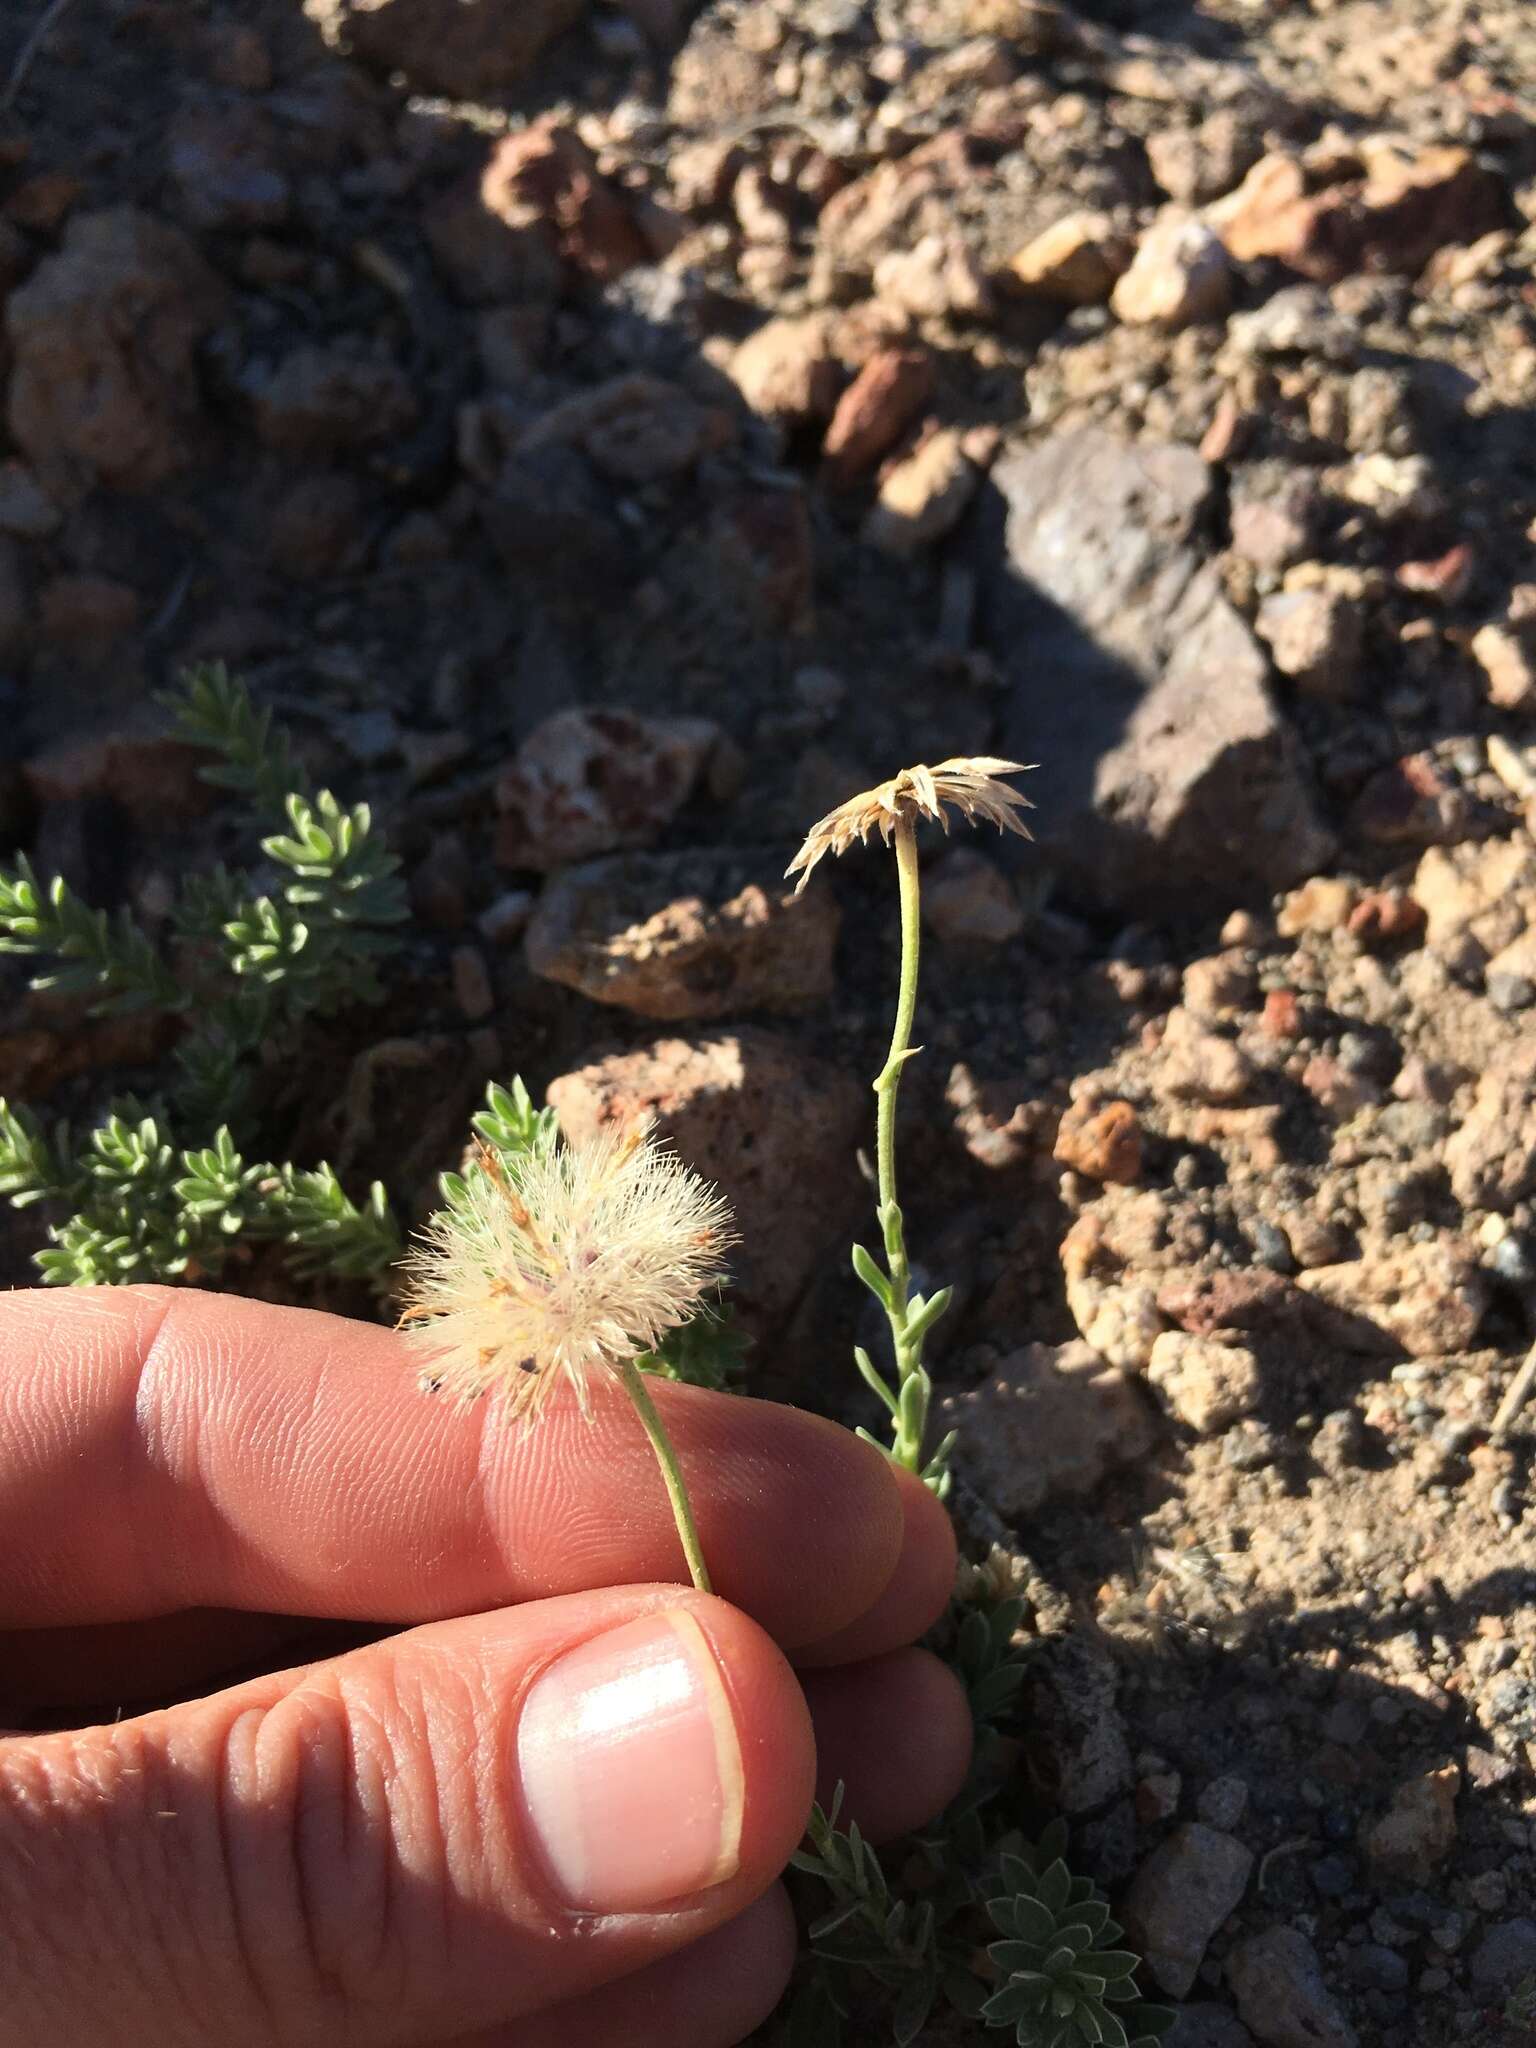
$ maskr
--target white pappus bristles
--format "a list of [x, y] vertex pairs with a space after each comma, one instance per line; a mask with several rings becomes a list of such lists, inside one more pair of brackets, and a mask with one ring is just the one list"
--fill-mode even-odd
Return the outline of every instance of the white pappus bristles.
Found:
[[436, 1214], [409, 1256], [402, 1323], [422, 1360], [424, 1380], [465, 1401], [493, 1391], [509, 1417], [532, 1419], [563, 1379], [587, 1413], [589, 1379], [656, 1347], [668, 1332], [688, 1320], [721, 1272], [721, 1256], [733, 1241], [730, 1212], [722, 1198], [652, 1136], [649, 1121], [635, 1128], [507, 1160], [484, 1149], [460, 1199]]

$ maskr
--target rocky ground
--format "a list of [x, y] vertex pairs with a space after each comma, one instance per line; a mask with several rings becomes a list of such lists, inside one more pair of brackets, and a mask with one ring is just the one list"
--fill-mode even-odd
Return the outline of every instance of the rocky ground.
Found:
[[[926, 874], [930, 972], [903, 1112], [912, 1230], [925, 1266], [960, 1289], [937, 1366], [966, 1443], [958, 1507], [972, 1537], [1020, 1552], [1037, 1635], [1019, 1812], [1071, 1816], [1078, 1859], [1115, 1890], [1180, 2018], [1177, 2048], [1516, 2048], [1536, 2027], [1517, 1989], [1536, 1972], [1536, 1405], [1501, 1433], [1494, 1416], [1529, 1345], [1536, 1272], [1536, 140], [1536, 24], [1515, 0], [711, 0], [525, 0], [509, 11], [434, 0], [105, 0], [61, 12], [0, 5], [0, 260], [6, 446], [0, 468], [0, 841], [155, 924], [181, 871], [242, 849], [150, 695], [185, 661], [225, 657], [289, 723], [317, 776], [372, 802], [407, 863], [417, 924], [385, 1012], [347, 1017], [285, 1090], [294, 1154], [381, 1176], [418, 1213], [487, 1079], [521, 1069], [576, 1130], [643, 1102], [736, 1201], [757, 1385], [867, 1419], [845, 1360], [860, 1308], [844, 1264], [895, 965], [892, 875], [877, 857], [850, 858], [794, 900], [777, 877], [813, 817], [904, 762], [985, 749], [1037, 761], [1038, 845], [936, 844]], [[0, 989], [0, 1091], [78, 1115], [141, 1075], [163, 1040], [28, 994], [19, 964]], [[5, 1262], [19, 1278], [36, 1226], [19, 1220]]]

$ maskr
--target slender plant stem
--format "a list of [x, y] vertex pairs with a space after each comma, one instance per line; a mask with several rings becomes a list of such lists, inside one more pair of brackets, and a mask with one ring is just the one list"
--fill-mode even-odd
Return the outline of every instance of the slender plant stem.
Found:
[[914, 826], [909, 817], [899, 817], [894, 836], [900, 895], [901, 957], [897, 1010], [888, 1060], [874, 1085], [877, 1093], [877, 1175], [882, 1228], [885, 1232], [894, 1306], [904, 1316], [911, 1277], [903, 1234], [895, 1224], [899, 1214], [896, 1177], [896, 1100], [903, 1069], [910, 1052], [917, 994], [920, 958], [920, 916], [918, 857]]
[[700, 1591], [713, 1592], [678, 1457], [646, 1385], [644, 1375], [632, 1359], [619, 1365], [619, 1374], [641, 1420], [661, 1470], [693, 1583]]

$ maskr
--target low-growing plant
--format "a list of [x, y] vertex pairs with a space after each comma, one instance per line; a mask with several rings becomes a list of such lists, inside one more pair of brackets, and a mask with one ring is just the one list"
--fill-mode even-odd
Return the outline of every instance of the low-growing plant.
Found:
[[862, 1244], [852, 1247], [853, 1269], [887, 1316], [892, 1372], [882, 1371], [862, 1346], [854, 1350], [859, 1374], [890, 1414], [891, 1457], [944, 1493], [953, 1435], [933, 1446], [928, 1443], [932, 1382], [923, 1360], [926, 1340], [951, 1303], [953, 1290], [945, 1286], [928, 1295], [913, 1289], [904, 1213], [899, 1200], [896, 1165], [896, 1116], [898, 1091], [906, 1063], [921, 1049], [912, 1045], [921, 952], [921, 905], [916, 823], [925, 817], [949, 829], [948, 806], [1028, 839], [1020, 813], [1030, 805], [1000, 777], [1028, 771], [1026, 765], [982, 756], [914, 767], [840, 805], [814, 826], [787, 871], [800, 876], [797, 894], [826, 853], [837, 856], [876, 833], [895, 850], [899, 889], [901, 949], [896, 1014], [888, 1056], [874, 1084], [877, 1101], [877, 1217], [885, 1259], [884, 1267]]
[[[904, 1847], [899, 1879], [891, 1879], [855, 1824], [839, 1828], [841, 1789], [829, 1812], [816, 1808], [795, 1867], [828, 1901], [809, 1909], [807, 1935], [811, 1957], [785, 2019], [783, 2048], [839, 2048], [847, 2019], [880, 2007], [897, 2048], [918, 2040], [939, 2001], [985, 2028], [1005, 2030], [1025, 2048], [1152, 2048], [1174, 2015], [1141, 1999], [1137, 1956], [1116, 1946], [1122, 1931], [1096, 1887], [1065, 1862], [1065, 1829], [1057, 1822], [1034, 1843], [992, 1816], [1006, 1777], [1000, 1728], [1024, 1680], [1024, 1662], [1016, 1641], [1024, 1604], [1010, 1592], [1006, 1573], [972, 1569], [965, 1577], [940, 1649], [965, 1684], [976, 1735], [972, 1772], [965, 1790], [940, 1822]], [[1001, 778], [1025, 771], [1022, 764], [981, 757], [913, 768], [837, 807], [813, 828], [789, 869], [804, 886], [818, 862], [878, 833], [896, 851], [901, 947], [895, 1023], [887, 1059], [875, 1081], [877, 1209], [884, 1263], [861, 1244], [852, 1249], [853, 1270], [886, 1315], [891, 1350], [884, 1368], [856, 1346], [857, 1372], [890, 1416], [887, 1455], [945, 1496], [955, 1433], [931, 1443], [932, 1380], [923, 1358], [928, 1337], [952, 1300], [951, 1288], [915, 1291], [896, 1171], [896, 1095], [913, 1047], [921, 941], [920, 877], [916, 825], [925, 818], [949, 828], [948, 808], [1025, 837], [1025, 799]]]
[[[404, 914], [403, 890], [366, 809], [307, 794], [286, 740], [221, 668], [194, 671], [173, 701], [181, 734], [212, 753], [207, 779], [238, 794], [264, 824], [265, 878], [218, 869], [183, 886], [166, 953], [133, 919], [84, 906], [58, 878], [43, 885], [24, 859], [0, 876], [0, 948], [49, 961], [32, 985], [93, 995], [98, 1014], [150, 1007], [182, 1021], [170, 1082], [151, 1100], [118, 1100], [83, 1138], [0, 1101], [0, 1191], [18, 1207], [47, 1202], [59, 1212], [37, 1264], [53, 1284], [213, 1277], [238, 1243], [279, 1242], [295, 1272], [373, 1281], [382, 1294], [398, 1261], [408, 1331], [425, 1389], [464, 1401], [492, 1395], [512, 1422], [534, 1420], [562, 1381], [586, 1410], [591, 1381], [607, 1376], [626, 1391], [657, 1455], [691, 1578], [711, 1584], [682, 1470], [647, 1384], [660, 1376], [723, 1389], [739, 1382], [742, 1348], [725, 1295], [722, 1258], [733, 1237], [726, 1205], [641, 1123], [573, 1146], [520, 1081], [489, 1087], [462, 1170], [442, 1176], [442, 1206], [406, 1255], [382, 1185], [355, 1205], [330, 1168], [249, 1161], [241, 1148], [260, 1128], [261, 1055], [344, 1003], [379, 999], [378, 967]], [[840, 1808], [814, 1809], [795, 1870], [821, 1896], [808, 1914], [807, 1955], [785, 2023], [786, 2048], [837, 2048], [848, 2017], [883, 2019], [898, 2046], [917, 2040], [939, 2002], [1026, 2048], [1150, 2048], [1173, 2016], [1143, 2001], [1107, 1899], [1068, 1867], [1059, 1823], [1032, 1843], [998, 1813], [1008, 1773], [1007, 1720], [1024, 1679], [1023, 1602], [997, 1561], [967, 1569], [936, 1646], [964, 1683], [977, 1736], [969, 1782], [945, 1816], [906, 1844], [894, 1878]], [[921, 946], [917, 821], [948, 823], [948, 807], [1024, 836], [1024, 799], [1001, 780], [1020, 764], [981, 758], [913, 768], [836, 809], [813, 829], [790, 868], [805, 883], [818, 861], [878, 832], [896, 850], [902, 954], [892, 1044], [876, 1081], [877, 1216], [884, 1261], [857, 1244], [852, 1265], [888, 1322], [888, 1362], [855, 1348], [857, 1372], [890, 1416], [885, 1454], [945, 1495], [954, 1436], [930, 1443], [932, 1384], [924, 1349], [953, 1292], [915, 1290], [896, 1172], [896, 1100], [912, 1045]]]
[[178, 1022], [167, 1082], [148, 1098], [117, 1097], [94, 1128], [76, 1133], [61, 1121], [48, 1130], [26, 1106], [0, 1100], [0, 1190], [15, 1206], [46, 1205], [49, 1242], [35, 1263], [51, 1285], [214, 1278], [239, 1244], [276, 1243], [296, 1274], [381, 1282], [400, 1253], [399, 1231], [380, 1184], [354, 1202], [328, 1163], [302, 1167], [246, 1155], [262, 1128], [261, 1082], [265, 1066], [294, 1049], [307, 1019], [381, 999], [380, 965], [397, 944], [393, 929], [407, 914], [396, 862], [376, 833], [367, 805], [345, 807], [328, 791], [310, 793], [286, 738], [221, 665], [192, 669], [167, 700], [181, 737], [211, 753], [204, 779], [243, 797], [266, 865], [257, 872], [216, 869], [185, 880], [170, 917], [170, 945], [162, 948], [126, 910], [112, 916], [81, 901], [61, 876], [42, 881], [24, 855], [0, 872], [0, 950], [38, 960], [32, 988], [91, 998], [95, 1017], [150, 1009]]

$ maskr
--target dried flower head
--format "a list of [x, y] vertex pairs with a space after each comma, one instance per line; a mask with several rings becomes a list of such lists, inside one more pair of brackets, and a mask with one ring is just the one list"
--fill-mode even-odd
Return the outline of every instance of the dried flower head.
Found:
[[561, 1379], [570, 1383], [585, 1414], [592, 1373], [618, 1369], [688, 1320], [720, 1275], [721, 1256], [733, 1241], [729, 1211], [722, 1198], [654, 1138], [649, 1119], [635, 1128], [507, 1159], [487, 1148], [407, 1259], [406, 1304], [401, 1319], [423, 1359], [424, 1380], [466, 1401], [494, 1389], [510, 1416], [532, 1419]]
[[929, 818], [950, 829], [946, 806], [953, 805], [970, 822], [981, 819], [1026, 838], [1031, 836], [1018, 813], [1032, 807], [1026, 798], [997, 778], [1027, 771], [1032, 766], [989, 757], [956, 757], [930, 767], [920, 765], [905, 769], [889, 780], [844, 802], [812, 827], [786, 874], [801, 873], [796, 892], [803, 889], [818, 861], [826, 854], [840, 855], [878, 830], [887, 845], [901, 821]]

